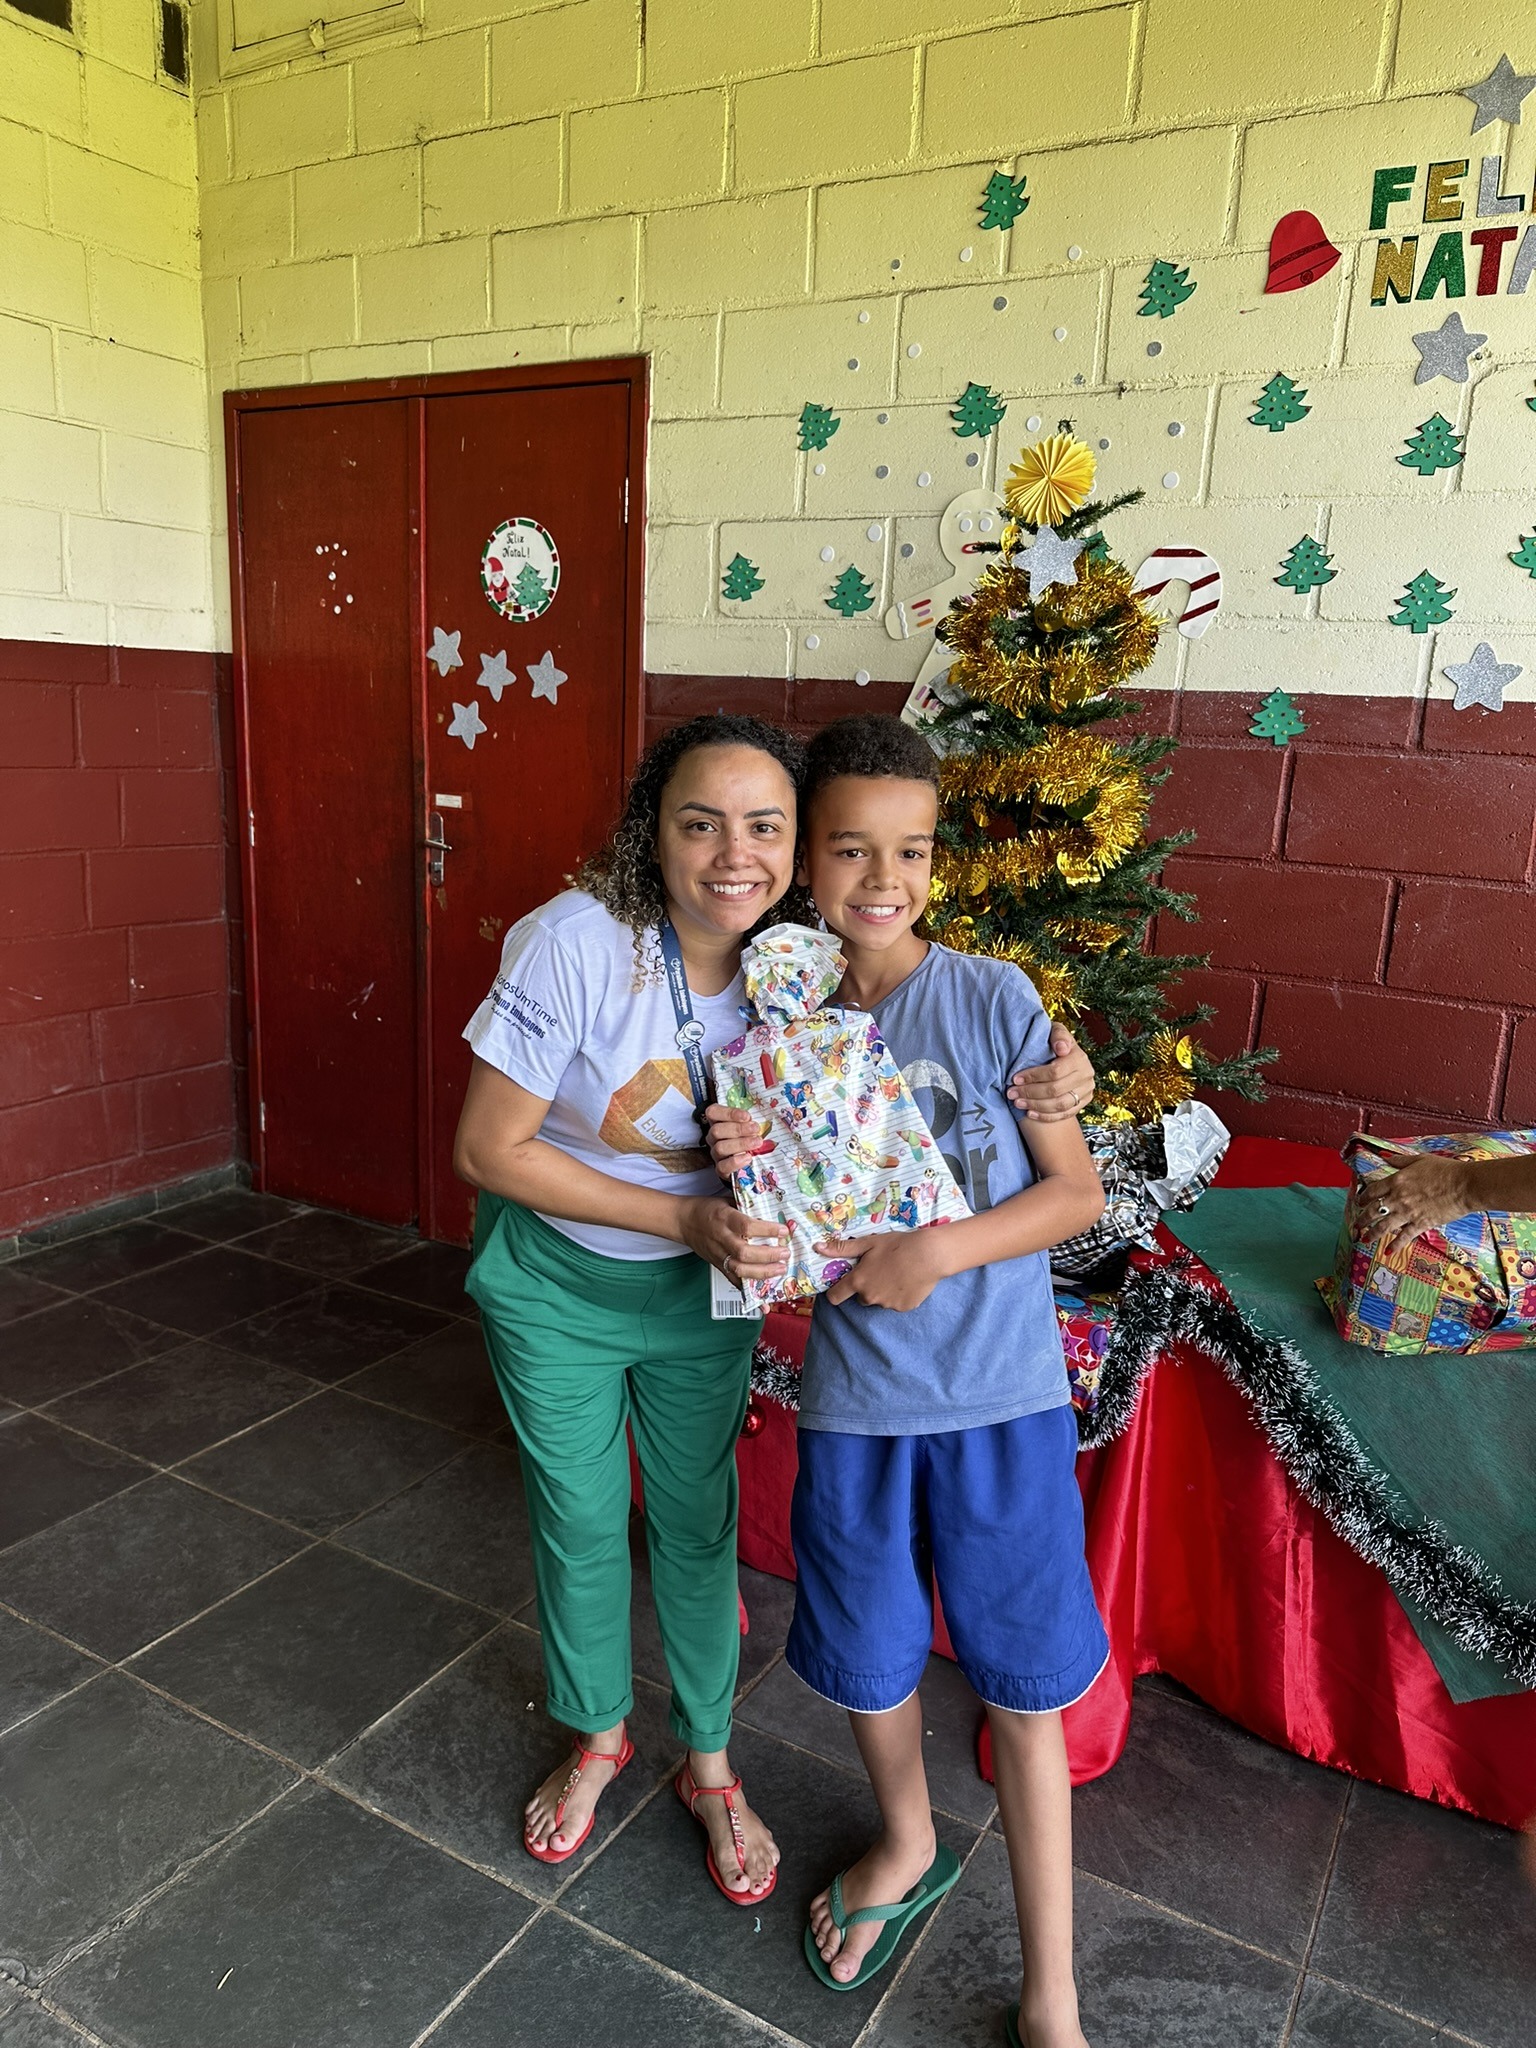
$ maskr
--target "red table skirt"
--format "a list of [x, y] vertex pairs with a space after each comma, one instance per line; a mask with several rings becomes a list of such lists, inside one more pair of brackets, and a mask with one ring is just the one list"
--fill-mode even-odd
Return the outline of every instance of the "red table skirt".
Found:
[[[1366, 1779], [1517, 1827], [1536, 1815], [1536, 1693], [1453, 1704], [1382, 1572], [1359, 1557], [1301, 1497], [1282, 1469], [1240, 1394], [1213, 1362], [1178, 1346], [1147, 1377], [1132, 1424], [1115, 1443], [1079, 1458], [1090, 1568], [1111, 1644], [1111, 1659], [1093, 1690], [1065, 1716], [1074, 1783], [1100, 1776], [1118, 1760], [1128, 1735], [1133, 1677], [1153, 1670], [1167, 1672], [1227, 1717], [1277, 1745]], [[764, 1401], [760, 1431], [740, 1444], [740, 1555], [753, 1568], [792, 1579], [787, 1510], [796, 1466], [794, 1417]], [[775, 1316], [769, 1333], [788, 1349], [797, 1331]], [[1257, 1158], [1240, 1184], [1260, 1184]], [[1308, 1178], [1293, 1165], [1283, 1178]]]

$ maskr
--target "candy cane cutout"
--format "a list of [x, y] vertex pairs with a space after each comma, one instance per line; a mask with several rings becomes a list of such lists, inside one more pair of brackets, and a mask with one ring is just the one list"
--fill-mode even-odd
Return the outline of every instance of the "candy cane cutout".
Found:
[[1178, 621], [1178, 632], [1192, 640], [1203, 635], [1221, 605], [1223, 593], [1221, 570], [1215, 560], [1201, 549], [1181, 544], [1160, 547], [1146, 557], [1133, 578], [1132, 590], [1154, 599], [1163, 593], [1171, 582], [1185, 581], [1190, 592]]

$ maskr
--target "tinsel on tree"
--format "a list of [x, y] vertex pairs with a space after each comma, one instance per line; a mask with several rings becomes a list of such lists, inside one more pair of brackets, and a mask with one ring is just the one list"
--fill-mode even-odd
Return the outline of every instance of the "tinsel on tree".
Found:
[[[955, 600], [937, 632], [955, 656], [944, 686], [951, 700], [925, 724], [941, 752], [941, 813], [929, 929], [954, 949], [1012, 960], [1029, 975], [1052, 1017], [1065, 1017], [1092, 1039], [1099, 1084], [1090, 1118], [1144, 1124], [1191, 1095], [1197, 1085], [1262, 1096], [1258, 1068], [1269, 1052], [1216, 1058], [1196, 1033], [1213, 1013], [1205, 1006], [1175, 1011], [1169, 986], [1204, 957], [1150, 954], [1145, 948], [1154, 916], [1194, 919], [1193, 898], [1162, 885], [1163, 864], [1192, 834], [1147, 837], [1147, 811], [1174, 739], [1127, 732], [1114, 739], [1096, 729], [1137, 712], [1121, 686], [1153, 660], [1162, 621], [1133, 589], [1131, 572], [1110, 554], [1099, 523], [1142, 493], [1086, 504], [1096, 468], [1092, 452], [1064, 432], [1026, 449], [1007, 482], [1008, 523], [997, 553], [969, 595]], [[1051, 583], [1031, 599], [1026, 540], [1041, 531], [1079, 544], [1073, 581]]]

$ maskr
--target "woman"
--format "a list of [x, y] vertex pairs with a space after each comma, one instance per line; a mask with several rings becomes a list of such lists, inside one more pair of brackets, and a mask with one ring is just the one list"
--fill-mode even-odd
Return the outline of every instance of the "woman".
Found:
[[[805, 906], [780, 906], [793, 880], [799, 744], [759, 719], [721, 715], [696, 719], [664, 736], [641, 759], [610, 843], [580, 871], [579, 886], [528, 915], [508, 934], [496, 983], [464, 1033], [476, 1055], [455, 1149], [455, 1171], [480, 1190], [471, 1278], [494, 1371], [518, 1438], [525, 1480], [551, 1715], [578, 1731], [571, 1757], [536, 1791], [525, 1812], [525, 1846], [542, 1861], [564, 1861], [587, 1839], [599, 1796], [632, 1755], [623, 1722], [631, 1709], [627, 1422], [640, 1457], [655, 1604], [673, 1685], [671, 1727], [687, 1747], [676, 1790], [708, 1833], [707, 1870], [735, 1904], [759, 1903], [773, 1888], [779, 1851], [732, 1774], [727, 1747], [738, 1654], [735, 1443], [745, 1411], [756, 1320], [712, 1321], [709, 1267], [734, 1279], [784, 1270], [783, 1228], [749, 1222], [722, 1194], [695, 1121], [710, 1054], [742, 1030], [740, 948], [752, 929]], [[1064, 1034], [1065, 1059], [1020, 1081], [1033, 1114], [1069, 1114], [1092, 1094], [1092, 1069]]]

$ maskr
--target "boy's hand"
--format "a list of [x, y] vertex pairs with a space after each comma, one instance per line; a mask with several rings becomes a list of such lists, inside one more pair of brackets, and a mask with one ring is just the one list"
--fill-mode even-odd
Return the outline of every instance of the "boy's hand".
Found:
[[1030, 1121], [1045, 1123], [1062, 1121], [1079, 1115], [1092, 1100], [1097, 1079], [1091, 1062], [1066, 1026], [1058, 1022], [1052, 1028], [1050, 1039], [1053, 1061], [1014, 1075], [1006, 1091], [1010, 1103]]
[[732, 1179], [735, 1171], [753, 1152], [762, 1140], [762, 1127], [749, 1111], [712, 1104], [705, 1109], [705, 1140], [719, 1174], [727, 1181]]
[[943, 1255], [944, 1226], [929, 1226], [913, 1231], [900, 1231], [818, 1243], [815, 1248], [821, 1257], [854, 1259], [857, 1264], [828, 1290], [828, 1299], [835, 1304], [856, 1297], [871, 1305], [902, 1311], [916, 1309], [950, 1271]]

